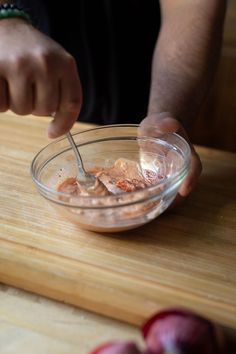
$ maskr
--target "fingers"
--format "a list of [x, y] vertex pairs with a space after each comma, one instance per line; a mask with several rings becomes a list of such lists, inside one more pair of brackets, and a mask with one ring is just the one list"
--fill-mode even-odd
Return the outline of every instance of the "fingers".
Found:
[[190, 169], [188, 174], [180, 188], [177, 196], [172, 206], [177, 204], [181, 202], [184, 198], [188, 196], [195, 186], [198, 180], [202, 170], [202, 165], [200, 159], [193, 146], [190, 142], [187, 134], [184, 128], [180, 122], [176, 119], [171, 117], [171, 113], [166, 112], [159, 114], [153, 114], [147, 117], [142, 121], [140, 125], [138, 134], [143, 136], [147, 136], [158, 137], [164, 134], [173, 132], [177, 133], [183, 137], [187, 140], [190, 146], [191, 150], [190, 165]]
[[180, 128], [180, 124], [176, 119], [172, 118], [170, 113], [166, 112], [162, 112], [164, 113], [154, 114], [150, 115], [141, 121], [138, 131], [138, 135], [141, 136], [148, 136], [157, 137], [169, 132], [177, 132]]
[[34, 74], [30, 78], [26, 75], [6, 75], [6, 79], [0, 78], [0, 111], [5, 111], [9, 108], [15, 113], [20, 115], [33, 114], [43, 116], [51, 115], [55, 111], [54, 120], [49, 124], [48, 131], [48, 137], [55, 138], [65, 133], [71, 128], [78, 116], [82, 102], [82, 91], [79, 78], [75, 64], [67, 64], [60, 66], [66, 70], [59, 70], [54, 73], [46, 73], [42, 70], [36, 70]]
[[0, 112], [4, 112], [5, 111], [9, 108], [8, 93], [8, 86], [6, 80], [2, 78], [0, 78]]
[[59, 80], [56, 76], [48, 78], [44, 77], [38, 78], [35, 84], [34, 85], [34, 103], [33, 114], [41, 116], [50, 116], [53, 111], [54, 113], [57, 109], [60, 101], [60, 85]]
[[194, 149], [193, 149], [191, 157], [190, 168], [189, 174], [188, 175], [181, 186], [175, 199], [171, 205], [169, 209], [171, 209], [182, 202], [190, 193], [194, 188], [201, 174], [202, 170], [202, 164], [199, 157], [195, 151]]
[[[36, 114], [34, 115], [45, 116], [49, 115], [57, 109], [59, 102], [59, 80], [47, 80], [41, 77], [32, 79], [27, 78], [27, 76], [16, 75], [13, 77], [9, 77], [7, 85], [5, 80], [0, 80], [0, 108], [4, 111], [9, 108], [15, 113], [19, 115]], [[7, 95], [7, 86], [8, 88], [8, 98]], [[1, 89], [2, 85], [4, 89]], [[9, 102], [9, 105], [6, 103]]]
[[58, 108], [54, 116], [53, 121], [49, 125], [48, 130], [48, 134], [50, 138], [55, 138], [65, 133], [70, 130], [77, 118], [81, 108], [82, 102], [82, 91], [80, 81], [75, 64], [76, 63], [71, 62], [70, 66], [65, 74], [62, 78], [60, 82], [60, 100]]
[[190, 170], [188, 174], [180, 188], [178, 192], [179, 196], [181, 197], [185, 197], [189, 195], [190, 193], [194, 188], [202, 171], [202, 165], [199, 157], [195, 151], [193, 147], [192, 148], [191, 158], [190, 165]]
[[26, 78], [22, 76], [17, 76], [8, 81], [9, 95], [9, 108], [14, 112], [17, 114], [22, 115], [26, 115], [31, 113], [33, 108], [33, 98], [32, 83]]
[[70, 129], [77, 118], [82, 104], [82, 93], [79, 76], [78, 76], [76, 63], [72, 56], [69, 54], [58, 44], [32, 27], [27, 27], [24, 31], [25, 35], [28, 39], [23, 40], [20, 47], [15, 45], [18, 41], [22, 39], [22, 33], [18, 35], [18, 31], [14, 31], [13, 39], [10, 45], [6, 39], [6, 46], [5, 51], [0, 52], [0, 111], [5, 111], [9, 108], [17, 114], [22, 115], [31, 114], [43, 116], [51, 116], [53, 112], [56, 112], [54, 119], [50, 124], [48, 128], [48, 133], [49, 137], [57, 137], [63, 134]]
[[64, 53], [63, 58], [57, 60], [52, 68], [52, 59], [44, 59], [34, 62], [33, 69], [27, 71], [19, 70], [20, 64], [13, 66], [11, 72], [7, 72], [4, 79], [0, 79], [0, 110], [5, 111], [8, 107], [9, 100], [9, 108], [15, 113], [20, 115], [33, 114], [42, 116], [47, 115], [51, 115], [55, 112], [54, 120], [49, 124], [48, 131], [49, 137], [54, 138], [63, 134], [69, 130], [77, 118], [82, 105], [82, 91], [79, 77], [77, 72], [77, 68], [74, 59], [69, 55]]
[[1, 47], [0, 56], [0, 111], [4, 111], [9, 108], [16, 113], [22, 115], [32, 113], [36, 115], [50, 115], [56, 111], [55, 117], [48, 129], [49, 136], [56, 137], [66, 132], [72, 126], [78, 115], [81, 106], [82, 98], [80, 82], [75, 61], [71, 55], [65, 51], [65, 49], [53, 40], [25, 22], [14, 19], [14, 26], [7, 21], [0, 26]]

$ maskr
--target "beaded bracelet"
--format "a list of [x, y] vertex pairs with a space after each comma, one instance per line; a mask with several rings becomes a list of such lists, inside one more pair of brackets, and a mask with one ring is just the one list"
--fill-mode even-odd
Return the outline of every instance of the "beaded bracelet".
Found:
[[8, 18], [12, 18], [16, 17], [21, 18], [31, 23], [31, 21], [30, 17], [27, 12], [26, 12], [21, 8], [14, 4], [10, 3], [5, 3], [0, 5], [0, 20], [3, 19]]

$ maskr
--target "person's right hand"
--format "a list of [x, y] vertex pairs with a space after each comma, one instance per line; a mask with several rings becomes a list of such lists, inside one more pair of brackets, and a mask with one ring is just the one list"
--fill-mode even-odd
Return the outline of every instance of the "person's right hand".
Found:
[[53, 121], [49, 124], [48, 131], [49, 137], [55, 138], [65, 133], [71, 128], [77, 117], [81, 107], [82, 101], [82, 93], [80, 81], [77, 70], [76, 63], [73, 57], [54, 41], [23, 20], [18, 18], [0, 20], [0, 113], [9, 109], [20, 115], [32, 114], [42, 116], [50, 115], [55, 112]]

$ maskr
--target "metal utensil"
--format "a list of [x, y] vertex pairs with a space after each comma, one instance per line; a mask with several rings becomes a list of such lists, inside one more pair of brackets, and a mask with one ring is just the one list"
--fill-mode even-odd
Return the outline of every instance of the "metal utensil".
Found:
[[84, 167], [82, 159], [79, 151], [77, 145], [76, 145], [71, 133], [69, 132], [65, 134], [67, 135], [66, 136], [69, 141], [76, 158], [77, 164], [77, 168], [78, 172], [77, 177], [78, 182], [85, 188], [90, 188], [88, 187], [94, 186], [96, 180], [95, 176], [91, 175], [92, 174], [87, 173]]

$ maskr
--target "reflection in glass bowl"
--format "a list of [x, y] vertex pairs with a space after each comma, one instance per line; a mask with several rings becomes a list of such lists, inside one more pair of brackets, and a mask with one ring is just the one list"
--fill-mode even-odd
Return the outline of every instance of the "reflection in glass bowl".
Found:
[[124, 161], [128, 164], [135, 164], [146, 181], [148, 176], [157, 176], [143, 187], [126, 192], [121, 188], [115, 193], [103, 196], [74, 194], [58, 189], [59, 185], [68, 178], [76, 177], [77, 171], [75, 158], [66, 138], [60, 139], [49, 144], [37, 154], [32, 162], [31, 169], [32, 177], [40, 194], [48, 200], [62, 216], [78, 224], [81, 228], [101, 232], [115, 232], [135, 228], [152, 220], [165, 211], [174, 199], [181, 184], [189, 171], [190, 157], [190, 149], [188, 143], [181, 137], [174, 133], [155, 138], [137, 136], [138, 125], [116, 125], [101, 127], [83, 131], [73, 135], [82, 156], [86, 170], [92, 171], [96, 169], [110, 170], [118, 161]]

